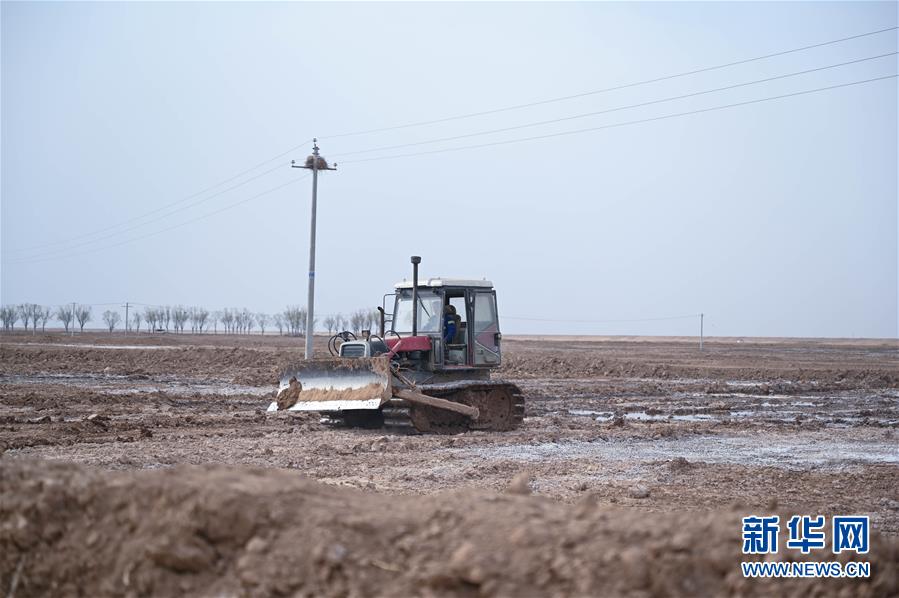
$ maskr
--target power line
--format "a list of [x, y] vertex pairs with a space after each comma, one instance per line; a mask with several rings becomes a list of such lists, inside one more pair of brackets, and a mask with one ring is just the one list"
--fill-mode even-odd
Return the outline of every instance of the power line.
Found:
[[354, 163], [394, 159], [458, 151], [552, 138], [627, 126], [693, 115], [793, 97], [805, 95], [889, 79], [896, 78], [896, 74], [790, 93], [723, 105], [660, 116], [598, 126], [522, 138], [432, 150], [417, 152], [343, 161], [343, 163]]
[[[706, 72], [812, 49], [875, 35], [899, 29], [897, 26], [886, 28], [731, 62], [596, 90], [523, 104], [443, 118], [330, 136], [331, 138], [358, 135], [374, 132], [407, 128], [530, 107], [614, 91]], [[304, 146], [308, 140], [196, 193], [116, 224], [66, 239], [12, 251], [16, 253], [26, 252], [59, 246], [65, 246], [74, 241], [116, 229], [128, 223], [143, 219], [190, 200], [237, 179], [272, 161], [282, 157]], [[891, 55], [887, 54], [849, 62], [732, 86], [648, 102], [641, 104], [574, 116], [482, 132], [434, 140], [355, 151], [342, 154], [347, 155], [433, 143], [564, 121], [634, 107], [689, 97], [796, 75]], [[271, 169], [263, 173], [199, 201], [176, 209], [167, 214], [144, 223], [127, 228], [121, 232], [133, 230], [199, 204], [249, 182], [276, 169]], [[435, 153], [501, 144], [577, 133], [582, 131], [572, 131], [531, 138], [456, 148], [451, 148], [422, 153]], [[776, 97], [691, 112], [665, 116], [659, 118], [672, 118], [705, 111], [715, 110], [788, 96]], [[79, 247], [111, 238], [119, 232], [99, 238], [78, 243], [70, 247]], [[584, 131], [648, 122], [656, 118], [588, 129]], [[402, 155], [356, 160], [351, 162], [406, 157], [419, 154], [404, 154]], [[22, 259], [40, 258], [64, 250], [55, 248], [48, 253]], [[793, 95], [829, 89], [823, 88]]]
[[429, 125], [516, 110], [611, 92], [726, 68], [799, 52], [871, 36], [899, 29], [897, 26], [886, 28], [841, 38], [776, 52], [731, 62], [677, 73], [601, 89], [499, 108], [428, 120], [320, 137], [320, 139], [331, 139], [354, 136]]
[[[369, 133], [414, 127], [514, 110], [609, 92], [721, 69], [862, 38], [896, 30], [897, 26], [872, 31], [731, 62], [591, 91], [495, 109], [436, 119], [328, 136], [332, 138], [354, 136]], [[125, 220], [119, 223], [64, 239], [11, 251], [15, 253], [24, 253], [62, 245], [109, 231], [160, 212], [195, 198], [237, 179], [272, 161], [285, 156], [305, 146], [310, 139], [202, 190], [144, 213]], [[459, 136], [438, 140], [378, 148], [345, 153], [344, 155], [363, 153], [385, 149], [394, 149], [427, 143], [457, 139], [475, 135]], [[547, 123], [535, 123], [516, 127], [491, 131], [496, 132]], [[555, 122], [586, 116], [579, 115], [547, 122]], [[109, 235], [99, 240], [104, 240], [115, 235]], [[90, 243], [86, 242], [74, 246], [82, 246]], [[127, 230], [132, 230], [143, 225], [138, 225]], [[177, 213], [180, 209], [171, 212]], [[477, 133], [486, 134], [491, 132]]]
[[258, 174], [237, 184], [222, 190], [214, 194], [173, 210], [149, 220], [94, 239], [90, 239], [72, 244], [66, 244], [65, 246], [35, 255], [27, 256], [21, 259], [28, 259], [48, 256], [80, 247], [103, 241], [167, 218], [177, 213], [191, 208], [235, 189], [284, 167], [283, 163]]
[[526, 123], [507, 127], [416, 142], [385, 146], [347, 152], [336, 155], [339, 157], [431, 144], [505, 132], [584, 118], [630, 109], [689, 98], [787, 78], [855, 64], [891, 56], [896, 56], [899, 52], [892, 52], [824, 66], [721, 87], [622, 106], [552, 119]]
[[173, 230], [237, 207], [255, 199], [274, 192], [290, 185], [295, 184], [305, 179], [311, 175], [306, 175], [299, 178], [290, 180], [286, 182], [237, 202], [230, 204], [212, 212], [207, 213], [194, 218], [163, 229], [158, 230], [136, 237], [128, 239], [106, 246], [93, 248], [86, 251], [58, 256], [41, 258], [31, 258], [12, 261], [7, 263], [34, 263], [58, 259], [85, 255], [99, 251], [106, 250]]
[[[896, 30], [898, 26], [886, 28], [767, 54], [722, 64], [716, 65], [591, 91], [495, 109], [436, 119], [333, 135], [328, 138], [345, 137], [383, 131], [414, 127], [514, 110], [614, 91], [711, 71], [849, 41]], [[60, 240], [11, 251], [15, 253], [32, 251], [66, 244], [112, 230], [160, 212], [204, 194], [241, 177], [272, 161], [280, 158], [305, 146], [310, 139], [202, 190], [144, 213], [115, 224]], [[393, 149], [416, 144], [402, 144], [398, 146], [388, 146]], [[373, 151], [377, 149], [342, 154], [346, 155]], [[463, 138], [462, 135], [444, 140]]]
[[[352, 160], [348, 162], [361, 162], [400, 158], [493, 146], [550, 138], [650, 122], [704, 113], [753, 104], [799, 96], [894, 78], [898, 76], [894, 74], [886, 76], [851, 82], [741, 102], [655, 117], [549, 134], [523, 138], [421, 152]], [[96, 251], [115, 247], [174, 229], [214, 215], [303, 179], [304, 177], [286, 183], [215, 211], [161, 230], [106, 246], [92, 249], [84, 252], [59, 256], [35, 256], [7, 262], [8, 263], [32, 263], [87, 254]]]
[[[132, 217], [113, 225], [80, 234], [64, 239], [21, 249], [13, 251], [20, 252], [26, 252], [66, 243], [111, 230], [162, 211], [168, 208], [190, 200], [237, 179], [275, 160], [283, 157], [303, 147], [310, 142], [311, 138], [299, 145], [293, 147], [286, 151], [244, 170], [237, 174], [197, 192], [144, 213]], [[247, 180], [224, 191], [209, 197], [209, 199], [259, 177], [258, 176]]]

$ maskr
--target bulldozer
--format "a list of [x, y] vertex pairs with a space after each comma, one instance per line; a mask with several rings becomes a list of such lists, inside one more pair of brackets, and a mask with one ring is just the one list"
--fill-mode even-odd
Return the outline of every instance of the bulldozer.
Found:
[[[444, 278], [432, 278], [419, 282], [418, 268], [422, 258], [412, 255], [412, 280], [396, 283], [393, 293], [385, 294], [379, 309], [379, 335], [363, 330], [361, 339], [346, 330], [331, 337], [328, 344], [332, 357], [309, 359], [288, 365], [283, 371], [278, 392], [267, 411], [311, 411], [320, 413], [326, 423], [353, 427], [384, 428], [395, 434], [453, 434], [471, 430], [509, 431], [520, 425], [524, 415], [524, 397], [516, 385], [491, 378], [490, 372], [502, 364], [501, 341], [495, 291], [491, 281]], [[391, 297], [392, 312], [386, 311]]]

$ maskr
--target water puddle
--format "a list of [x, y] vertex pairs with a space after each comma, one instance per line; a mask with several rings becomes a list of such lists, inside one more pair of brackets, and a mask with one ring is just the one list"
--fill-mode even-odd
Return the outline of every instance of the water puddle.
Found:
[[899, 463], [899, 450], [894, 443], [882, 442], [846, 441], [816, 437], [785, 438], [774, 436], [759, 438], [739, 436], [713, 436], [662, 440], [584, 441], [447, 449], [454, 457], [478, 460], [505, 460], [527, 462], [595, 459], [599, 461], [658, 461], [681, 457], [693, 462], [697, 462], [779, 467], [787, 469], [807, 469], [811, 467], [838, 468], [861, 464], [886, 463]]
[[710, 414], [668, 414], [648, 413], [644, 411], [638, 411], [624, 414], [625, 420], [646, 421], [710, 421], [717, 418]]
[[[883, 426], [899, 426], [899, 418], [894, 414], [883, 416], [864, 415], [855, 410], [836, 410], [824, 412], [810, 412], [798, 410], [741, 409], [721, 412], [660, 413], [656, 410], [648, 411], [641, 410], [635, 411], [619, 412], [624, 421], [643, 422], [708, 422], [742, 420], [752, 420], [785, 423], [798, 421], [818, 421], [826, 424], [845, 425], [873, 424]], [[598, 411], [582, 409], [569, 409], [563, 412], [575, 417], [588, 417], [599, 423], [610, 423], [616, 416], [616, 411]], [[560, 412], [550, 412], [551, 416]]]
[[[624, 420], [643, 421], [708, 421], [716, 418], [710, 414], [672, 414], [648, 413], [645, 411], [635, 411], [622, 413]], [[608, 411], [604, 412], [600, 411], [569, 409], [567, 413], [573, 416], [580, 416], [591, 417], [599, 422], [609, 422], [615, 417], [615, 413]]]
[[778, 423], [789, 423], [812, 421], [835, 426], [870, 425], [890, 427], [899, 425], [899, 402], [891, 390], [862, 391], [853, 390], [836, 393], [756, 395], [740, 393], [712, 393], [676, 392], [654, 396], [628, 395], [598, 396], [594, 393], [566, 394], [533, 403], [535, 411], [543, 415], [589, 418], [605, 424], [617, 417], [634, 422], [719, 422], [752, 421]]

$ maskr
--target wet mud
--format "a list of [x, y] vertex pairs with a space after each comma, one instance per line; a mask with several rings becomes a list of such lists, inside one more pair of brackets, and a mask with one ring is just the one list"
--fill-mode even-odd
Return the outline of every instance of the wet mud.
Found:
[[[771, 594], [773, 586], [736, 579], [729, 560], [714, 566], [709, 551], [673, 549], [651, 532], [626, 534], [626, 525], [678, 532], [685, 517], [706, 518], [722, 544], [735, 542], [738, 516], [757, 513], [868, 514], [884, 548], [877, 558], [895, 563], [899, 521], [899, 352], [895, 341], [711, 340], [701, 353], [691, 340], [506, 339], [501, 377], [520, 386], [527, 400], [524, 425], [510, 432], [472, 432], [451, 436], [392, 436], [382, 430], [336, 429], [323, 425], [315, 412], [265, 412], [275, 395], [283, 367], [302, 356], [302, 339], [174, 335], [120, 337], [98, 334], [72, 338], [49, 335], [4, 337], [0, 349], [0, 441], [4, 526], [23, 517], [36, 531], [34, 545], [0, 532], [5, 555], [0, 563], [0, 591], [5, 592], [18, 569], [18, 596], [40, 595], [76, 585], [115, 595], [191, 592], [215, 576], [223, 593], [270, 595], [276, 582], [270, 574], [249, 581], [242, 576], [257, 554], [273, 559], [272, 573], [284, 574], [295, 555], [279, 552], [285, 537], [309, 532], [302, 522], [274, 525], [272, 511], [254, 521], [260, 533], [197, 549], [185, 573], [179, 556], [145, 559], [115, 561], [115, 575], [84, 579], [75, 559], [60, 569], [48, 555], [65, 554], [86, 541], [92, 525], [111, 547], [124, 543], [100, 517], [104, 489], [129, 484], [182, 497], [167, 470], [183, 472], [193, 492], [213, 492], [214, 485], [281, 489], [303, 502], [321, 493], [366, 492], [373, 506], [383, 497], [427, 497], [407, 541], [422, 546], [422, 561], [384, 587], [386, 593], [493, 595], [564, 594], [593, 594], [604, 588], [621, 595]], [[472, 575], [458, 573], [488, 558], [481, 553], [494, 542], [488, 528], [466, 549], [455, 504], [469, 505], [473, 517], [498, 518], [489, 508], [517, 478], [529, 494], [511, 510], [524, 538], [549, 521], [560, 522], [559, 533], [547, 532], [547, 548], [534, 554], [515, 545], [530, 570], [515, 582], [501, 574], [515, 559], [497, 561]], [[280, 593], [366, 595], [366, 583], [383, 583], [378, 565], [364, 564], [365, 575], [346, 572], [367, 558], [341, 528], [322, 542], [321, 555], [296, 567], [326, 567], [334, 586], [288, 574]], [[55, 480], [71, 480], [86, 488], [80, 500], [65, 494], [66, 510], [82, 536], [52, 531], [50, 514], [27, 506], [57, 487]], [[699, 585], [683, 587], [635, 575], [613, 580], [596, 570], [644, 560], [648, 551]], [[849, 587], [837, 580], [821, 580], [813, 594], [886, 595], [897, 592], [895, 576]], [[621, 522], [610, 534], [610, 548], [592, 547], [592, 532], [578, 532], [571, 523], [586, 503], [599, 520]], [[375, 548], [393, 544], [381, 510], [374, 507], [351, 514]], [[144, 539], [163, 553], [173, 532], [162, 522]], [[346, 568], [321, 565], [335, 545], [344, 546]], [[142, 507], [138, 496], [116, 497], [124, 512]], [[384, 571], [391, 572], [404, 555], [388, 551]], [[158, 511], [161, 522], [179, 518], [173, 505]], [[807, 593], [812, 585], [786, 585], [787, 593]], [[41, 485], [11, 483], [17, 476], [45, 482]], [[136, 585], [121, 585], [127, 567], [132, 580]], [[515, 532], [498, 524], [495, 533]]]

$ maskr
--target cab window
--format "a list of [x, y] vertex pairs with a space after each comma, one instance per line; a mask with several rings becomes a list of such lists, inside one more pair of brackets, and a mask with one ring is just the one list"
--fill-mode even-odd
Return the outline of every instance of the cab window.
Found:
[[496, 314], [495, 296], [491, 293], [476, 293], [474, 304], [474, 332], [476, 336], [484, 332], [495, 332], [499, 329]]
[[[419, 289], [418, 296], [418, 333], [439, 333], [442, 325], [442, 310], [443, 300], [441, 296], [433, 292]], [[396, 333], [412, 333], [412, 298], [411, 291], [398, 296], [392, 328]]]

